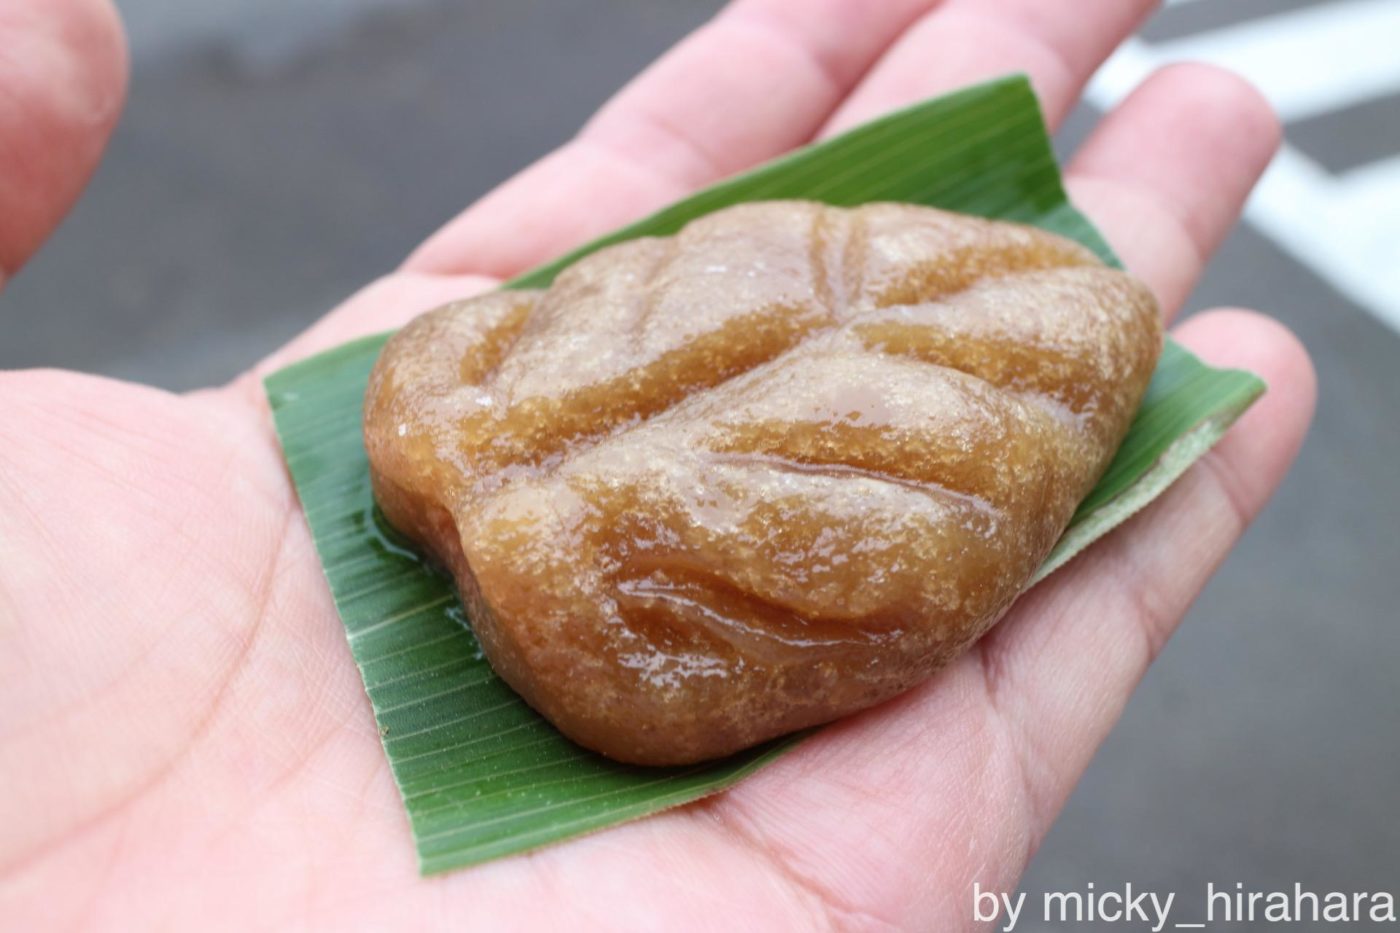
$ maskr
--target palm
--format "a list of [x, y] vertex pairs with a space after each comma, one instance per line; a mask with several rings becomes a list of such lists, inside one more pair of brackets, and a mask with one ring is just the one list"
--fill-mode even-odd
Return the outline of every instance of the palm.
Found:
[[[11, 807], [0, 852], [0, 912], [7, 916], [131, 926], [154, 920], [374, 925], [408, 918], [541, 920], [550, 912], [620, 925], [669, 914], [703, 923], [715, 906], [753, 922], [956, 927], [969, 924], [971, 883], [1008, 891], [1140, 674], [1208, 575], [1281, 477], [1305, 428], [1313, 391], [1305, 357], [1280, 329], [1254, 316], [1220, 313], [1200, 317], [1177, 335], [1211, 359], [1261, 371], [1275, 388], [1214, 454], [1153, 508], [1028, 596], [981, 647], [926, 687], [833, 727], [757, 777], [716, 799], [552, 849], [426, 882], [414, 875], [409, 837], [366, 702], [276, 446], [255, 372], [226, 388], [183, 396], [66, 373], [0, 375], [0, 611], [4, 801]], [[577, 140], [501, 189], [428, 242], [403, 272], [373, 285], [280, 354], [279, 361], [378, 328], [539, 260], [712, 178], [905, 101], [1004, 70], [1030, 70], [1053, 118], [1065, 112], [1083, 78], [1150, 4], [1136, 0], [1105, 4], [1091, 30], [1030, 2], [951, 2], [929, 14], [926, 0], [874, 5], [753, 0], [736, 7], [624, 92]], [[1271, 150], [1274, 129], [1256, 99], [1230, 79], [1198, 67], [1160, 75], [1108, 121], [1071, 166], [1071, 192], [1174, 311]], [[552, 224], [532, 237], [503, 236], [548, 203]], [[0, 247], [22, 258], [52, 216]], [[54, 216], [77, 180], [53, 182]], [[933, 54], [975, 47], [977, 56]]]

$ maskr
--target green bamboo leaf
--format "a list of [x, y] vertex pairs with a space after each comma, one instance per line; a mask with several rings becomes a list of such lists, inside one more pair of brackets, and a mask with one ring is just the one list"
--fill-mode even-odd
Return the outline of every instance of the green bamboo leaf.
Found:
[[[519, 852], [697, 799], [730, 785], [801, 741], [791, 736], [717, 763], [676, 769], [651, 769], [619, 765], [570, 743], [496, 678], [483, 657], [450, 581], [427, 567], [377, 518], [359, 426], [366, 379], [386, 335], [350, 343], [272, 374], [265, 385], [289, 467], [382, 734], [383, 743], [411, 821], [423, 872], [430, 873]], [[1029, 223], [1072, 237], [1117, 264], [1106, 243], [1066, 199], [1036, 100], [1023, 76], [976, 86], [896, 113], [713, 186], [509, 283], [507, 287], [538, 287], [585, 253], [635, 236], [671, 234], [693, 218], [740, 201], [803, 197], [843, 205], [882, 200], [904, 201]], [[1170, 341], [1132, 428], [1113, 462], [1040, 572], [1037, 581], [1146, 504], [1201, 455], [1264, 388], [1250, 373], [1212, 369]]]

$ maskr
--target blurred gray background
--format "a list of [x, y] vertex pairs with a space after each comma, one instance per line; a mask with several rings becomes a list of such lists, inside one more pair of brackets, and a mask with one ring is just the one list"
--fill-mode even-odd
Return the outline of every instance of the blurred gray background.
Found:
[[[396, 265], [421, 237], [506, 176], [567, 138], [610, 92], [719, 6], [714, 0], [217, 0], [121, 0], [133, 45], [134, 77], [127, 113], [89, 192], [46, 251], [11, 284], [0, 311], [0, 367], [55, 365], [133, 378], [178, 390], [222, 381], [308, 324], [355, 288]], [[1394, 672], [1400, 653], [1399, 493], [1400, 338], [1377, 319], [1397, 309], [1355, 304], [1343, 295], [1386, 295], [1400, 264], [1374, 268], [1371, 292], [1278, 224], [1276, 205], [1261, 205], [1216, 258], [1191, 304], [1265, 307], [1303, 336], [1320, 370], [1321, 399], [1315, 428], [1286, 486], [1209, 588], [1140, 690], [1032, 866], [1024, 890], [1120, 887], [1127, 880], [1199, 905], [1207, 881], [1259, 890], [1395, 890], [1400, 871], [1400, 686]], [[1356, 94], [1297, 109], [1287, 127], [1293, 150], [1337, 176], [1400, 154], [1400, 83], [1387, 89], [1384, 73]], [[1145, 49], [1175, 47], [1228, 30], [1249, 40], [1253, 24], [1310, 7], [1363, 6], [1354, 0], [1203, 0], [1172, 4], [1144, 32]], [[1400, 249], [1400, 212], [1372, 211], [1387, 226], [1372, 241]], [[1057, 141], [1069, 152], [1095, 116], [1085, 104]], [[1318, 57], [1358, 61], [1340, 38]], [[1201, 919], [1183, 904], [1173, 920]], [[1115, 89], [1104, 85], [1093, 99], [1111, 101]]]

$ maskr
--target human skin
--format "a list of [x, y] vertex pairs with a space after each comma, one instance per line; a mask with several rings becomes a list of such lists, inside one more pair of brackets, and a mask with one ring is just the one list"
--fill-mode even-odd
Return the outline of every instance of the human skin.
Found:
[[[326, 927], [653, 928], [972, 928], [971, 887], [1011, 891], [1083, 769], [1191, 601], [1283, 477], [1311, 418], [1315, 381], [1304, 351], [1282, 327], [1252, 312], [1215, 309], [1175, 327], [1175, 336], [1210, 362], [1259, 372], [1271, 391], [1161, 499], [1025, 596], [975, 649], [926, 685], [829, 728], [760, 774], [712, 799], [565, 844], [429, 880], [417, 877], [410, 837], [367, 703], [276, 445], [258, 379], [284, 363], [478, 290], [717, 178], [900, 105], [1012, 69], [1029, 72], [1052, 124], [1063, 118], [1093, 68], [1153, 7], [1142, 0], [889, 0], [739, 0], [624, 89], [574, 139], [465, 211], [407, 259], [231, 385], [183, 395], [71, 372], [0, 373], [0, 916], [18, 929]], [[1067, 166], [1067, 188], [1172, 317], [1277, 145], [1278, 125], [1259, 96], [1232, 75], [1193, 64], [1158, 72], [1102, 122]], [[0, 266], [12, 276], [72, 204], [117, 118], [125, 58], [113, 11], [99, 0], [0, 0]]]

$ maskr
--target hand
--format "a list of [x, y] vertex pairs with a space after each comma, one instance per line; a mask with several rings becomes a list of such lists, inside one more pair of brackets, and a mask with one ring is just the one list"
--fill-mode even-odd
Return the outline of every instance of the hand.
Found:
[[[1027, 595], [981, 645], [929, 684], [833, 726], [735, 790], [695, 805], [527, 855], [423, 881], [366, 699], [279, 454], [258, 380], [270, 368], [478, 290], [718, 178], [899, 105], [1014, 69], [1030, 72], [1052, 124], [1064, 117], [1091, 71], [1154, 5], [1146, 0], [894, 0], [740, 0], [625, 88], [569, 143], [483, 199], [426, 242], [398, 272], [371, 285], [233, 385], [183, 396], [71, 372], [0, 374], [0, 914], [20, 927], [385, 927], [711, 927], [719, 916], [748, 928], [838, 927], [954, 930], [972, 926], [971, 885], [1009, 892], [1133, 688], [1208, 577], [1282, 478], [1310, 419], [1315, 382], [1304, 351], [1281, 327], [1247, 311], [1210, 311], [1177, 328], [1176, 336], [1210, 362], [1256, 370], [1272, 388], [1218, 446], [1154, 505]], [[1267, 104], [1236, 78], [1200, 65], [1159, 72], [1103, 121], [1068, 166], [1069, 190], [1173, 315], [1228, 228], [1278, 140]], [[63, 213], [96, 159], [120, 98], [122, 55], [112, 12], [99, 0], [0, 0], [0, 263], [13, 272]]]

